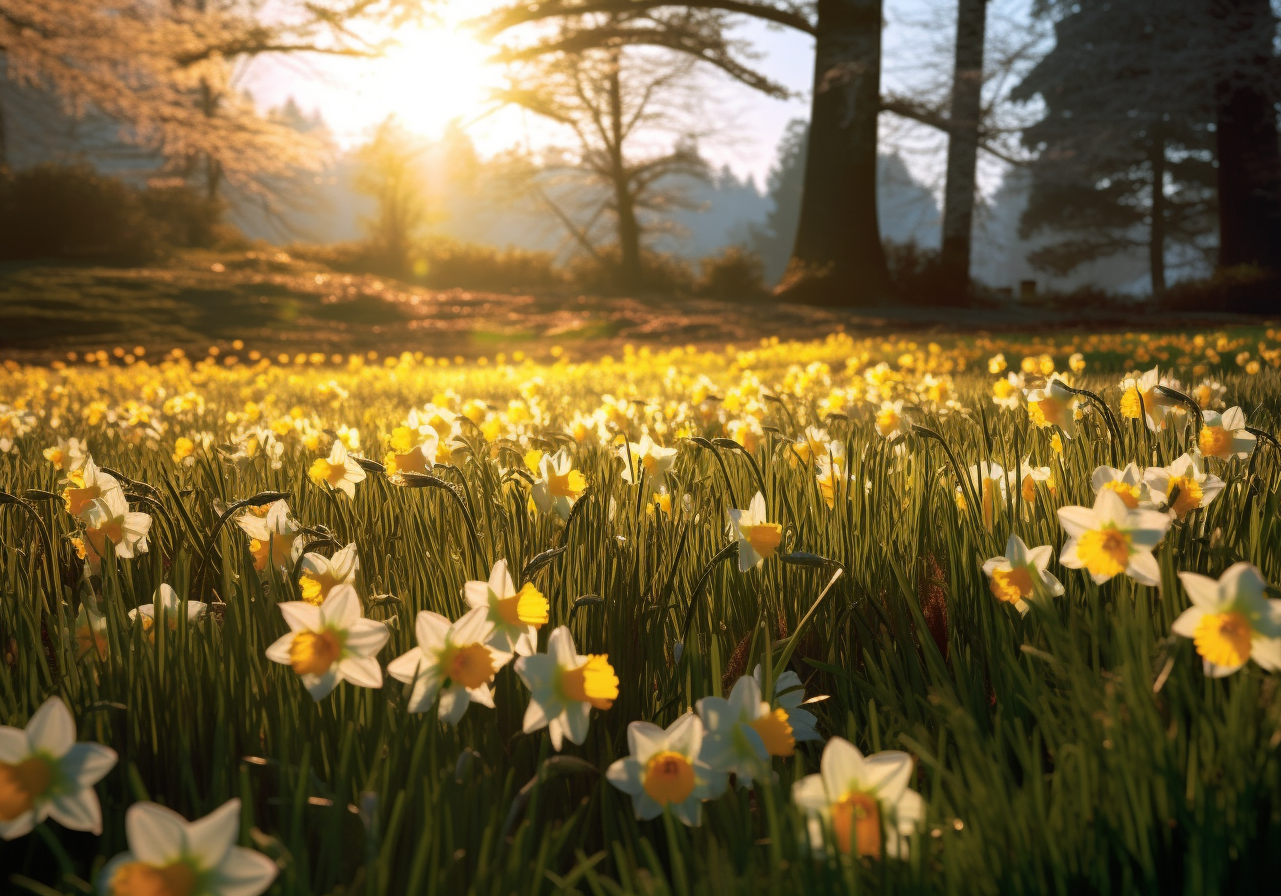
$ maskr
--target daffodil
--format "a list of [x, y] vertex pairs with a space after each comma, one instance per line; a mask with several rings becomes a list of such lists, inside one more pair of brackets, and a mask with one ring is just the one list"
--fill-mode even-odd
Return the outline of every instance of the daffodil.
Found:
[[[798, 674], [790, 670], [785, 670], [775, 679], [772, 697], [772, 705], [784, 712], [795, 742], [820, 741], [824, 739], [817, 731], [817, 719], [810, 711], [800, 708], [806, 704], [823, 700], [825, 696], [819, 696], [809, 700], [805, 699], [804, 685]], [[753, 671], [752, 676], [760, 689], [762, 680], [762, 667], [758, 663]]]
[[1121, 412], [1124, 417], [1137, 420], [1143, 417], [1149, 429], [1156, 431], [1163, 429], [1168, 415], [1175, 406], [1175, 402], [1155, 390], [1158, 385], [1178, 385], [1172, 381], [1160, 379], [1157, 367], [1140, 375], [1128, 377], [1121, 382], [1120, 387], [1122, 394], [1120, 405]]
[[393, 678], [412, 685], [408, 706], [410, 713], [426, 712], [439, 699], [438, 716], [442, 721], [456, 725], [472, 701], [493, 709], [494, 703], [489, 686], [498, 670], [512, 659], [512, 653], [495, 649], [491, 639], [493, 628], [487, 608], [476, 607], [454, 622], [434, 612], [420, 611], [417, 616], [415, 631], [418, 643], [416, 648], [392, 661], [386, 670]]
[[1186, 452], [1166, 467], [1150, 467], [1145, 474], [1145, 480], [1153, 496], [1161, 496], [1164, 509], [1176, 519], [1184, 519], [1192, 510], [1209, 505], [1224, 487], [1224, 483], [1219, 477], [1205, 472], [1195, 456]]
[[827, 431], [811, 425], [807, 426], [802, 436], [796, 439], [792, 444], [793, 451], [802, 462], [809, 463], [829, 453], [829, 445], [833, 444], [830, 435]]
[[576, 501], [581, 498], [587, 487], [586, 480], [582, 473], [573, 468], [573, 458], [567, 449], [563, 448], [554, 455], [543, 455], [539, 458], [535, 481], [532, 490], [532, 499], [543, 513], [555, 512], [561, 519], [567, 519]]
[[464, 596], [469, 606], [475, 608], [487, 608], [489, 621], [492, 625], [491, 643], [499, 651], [528, 657], [536, 652], [537, 630], [548, 622], [549, 603], [543, 594], [531, 583], [526, 583], [518, 592], [509, 573], [506, 559], [499, 559], [492, 569], [488, 582], [470, 581], [464, 584]]
[[[999, 464], [984, 461], [969, 467], [969, 479], [980, 504], [979, 508], [984, 527], [990, 531], [993, 527], [996, 514], [1005, 506], [1007, 491], [1007, 475]], [[963, 511], [965, 508], [964, 491], [957, 486], [957, 504]]]
[[120, 482], [114, 477], [99, 470], [92, 457], [86, 456], [83, 467], [78, 470], [71, 470], [68, 481], [62, 492], [65, 509], [74, 517], [83, 518], [94, 501], [105, 497], [114, 492], [121, 492]]
[[757, 491], [746, 510], [732, 508], [728, 510], [730, 536], [737, 541], [739, 571], [743, 572], [760, 565], [775, 553], [782, 541], [783, 531], [781, 524], [768, 522], [766, 503], [763, 495]]
[[50, 697], [31, 716], [25, 729], [0, 725], [0, 838], [11, 840], [26, 834], [49, 816], [66, 828], [98, 834], [102, 832], [101, 809], [94, 786], [117, 763], [117, 754], [108, 747], [92, 742], [77, 743], [74, 717], [60, 697]]
[[1016, 469], [1009, 471], [1007, 475], [1010, 488], [1018, 488], [1025, 518], [1030, 516], [1030, 510], [1035, 504], [1037, 494], [1036, 483], [1046, 484], [1052, 495], [1055, 491], [1053, 471], [1049, 466], [1032, 466], [1030, 458], [1025, 457], [1019, 463]]
[[999, 407], [1009, 410], [1016, 410], [1022, 402], [1023, 396], [1024, 380], [1022, 376], [1011, 371], [1003, 378], [997, 379], [992, 386], [992, 401]]
[[99, 659], [106, 659], [109, 649], [108, 629], [106, 618], [91, 604], [92, 598], [82, 600], [75, 622], [74, 638], [75, 638], [77, 659], [83, 658], [92, 651], [98, 655]]
[[1281, 599], [1268, 599], [1265, 594], [1268, 585], [1257, 568], [1246, 562], [1238, 562], [1225, 571], [1218, 580], [1192, 572], [1180, 572], [1179, 576], [1192, 603], [1172, 624], [1172, 633], [1193, 640], [1198, 654], [1202, 657], [1204, 673], [1212, 677], [1224, 677], [1238, 671], [1252, 659], [1267, 671], [1281, 671]]
[[270, 886], [279, 872], [276, 863], [260, 853], [234, 845], [238, 836], [241, 810], [240, 799], [233, 799], [203, 818], [190, 823], [169, 808], [147, 802], [134, 803], [126, 813], [125, 828], [129, 851], [119, 854], [104, 866], [99, 877], [100, 896], [258, 896]]
[[437, 461], [440, 443], [439, 434], [429, 426], [424, 426], [418, 429], [403, 426], [396, 428], [391, 437], [391, 450], [383, 457], [388, 476], [406, 473], [427, 474]]
[[[153, 633], [158, 605], [160, 610], [160, 617], [169, 631], [176, 630], [181, 611], [181, 601], [174, 589], [170, 585], [162, 583], [157, 591], [153, 602], [141, 605], [129, 611], [130, 621], [141, 621], [144, 630]], [[206, 603], [195, 600], [188, 600], [186, 615], [189, 624], [194, 624], [205, 617], [207, 610]]]
[[152, 520], [149, 514], [130, 510], [122, 490], [118, 488], [105, 492], [103, 496], [92, 501], [82, 515], [85, 523], [85, 548], [91, 568], [97, 572], [110, 544], [117, 558], [131, 559], [138, 553], [146, 552], [148, 545], [147, 540]]
[[1044, 386], [1026, 391], [1029, 418], [1036, 427], [1056, 427], [1069, 438], [1075, 435], [1078, 397], [1070, 391], [1057, 374], [1049, 378]]
[[340, 585], [333, 588], [322, 604], [315, 606], [304, 601], [283, 602], [278, 605], [291, 631], [266, 648], [266, 657], [274, 662], [290, 666], [301, 678], [304, 686], [315, 700], [320, 700], [332, 692], [341, 681], [348, 681], [357, 686], [375, 688], [382, 687], [382, 672], [376, 656], [389, 639], [389, 633], [384, 623], [363, 618], [359, 597], [351, 585]]
[[665, 730], [649, 722], [635, 721], [629, 724], [627, 734], [630, 755], [611, 764], [606, 773], [607, 780], [615, 787], [631, 796], [636, 819], [652, 820], [668, 810], [686, 825], [695, 826], [701, 824], [701, 801], [715, 797], [725, 790], [727, 776], [710, 768], [700, 757], [703, 740], [703, 726], [698, 716], [687, 712]]
[[1038, 586], [1051, 595], [1058, 596], [1064, 594], [1064, 586], [1048, 571], [1048, 565], [1053, 555], [1053, 547], [1041, 546], [1029, 549], [1018, 535], [1011, 534], [1007, 542], [1004, 555], [992, 558], [984, 562], [982, 569], [988, 578], [991, 592], [999, 601], [1010, 603], [1023, 615], [1029, 611], [1027, 600], [1036, 594]]
[[547, 726], [553, 748], [559, 752], [565, 737], [575, 744], [582, 744], [587, 734], [591, 709], [608, 710], [618, 695], [619, 681], [606, 655], [578, 655], [570, 630], [562, 625], [550, 634], [546, 653], [517, 657], [514, 669], [532, 694], [524, 717], [523, 730], [526, 735]]
[[1203, 456], [1227, 460], [1231, 458], [1246, 458], [1255, 450], [1257, 439], [1248, 429], [1244, 412], [1238, 407], [1232, 407], [1220, 414], [1214, 411], [1206, 411], [1203, 415], [1203, 426], [1198, 437], [1198, 448]]
[[1132, 461], [1123, 471], [1106, 465], [1101, 465], [1094, 470], [1091, 477], [1091, 486], [1096, 495], [1104, 491], [1110, 491], [1117, 494], [1129, 510], [1150, 509], [1154, 507], [1144, 474]]
[[1195, 400], [1200, 408], [1204, 411], [1218, 410], [1224, 407], [1223, 396], [1226, 392], [1226, 388], [1216, 380], [1206, 378], [1202, 382], [1190, 389], [1188, 394]]
[[237, 517], [237, 523], [250, 539], [250, 549], [256, 571], [262, 572], [270, 565], [274, 565], [283, 572], [288, 572], [303, 550], [303, 543], [299, 527], [291, 515], [287, 503], [282, 499], [268, 505], [264, 516], [251, 510]]
[[656, 491], [665, 486], [668, 474], [674, 465], [676, 458], [676, 449], [657, 445], [647, 433], [642, 435], [640, 443], [629, 443], [619, 446], [618, 452], [623, 461], [622, 477], [625, 482], [632, 483], [638, 482], [642, 474], [650, 489]]
[[1069, 537], [1061, 552], [1060, 561], [1066, 567], [1086, 570], [1096, 584], [1102, 584], [1122, 572], [1144, 585], [1157, 586], [1160, 580], [1160, 570], [1152, 551], [1160, 542], [1171, 524], [1170, 516], [1151, 510], [1130, 510], [1119, 495], [1109, 490], [1102, 490], [1097, 496], [1093, 507], [1070, 506], [1058, 509], [1059, 520]]
[[305, 553], [301, 560], [301, 571], [299, 586], [302, 598], [307, 603], [318, 606], [323, 602], [333, 588], [338, 585], [354, 585], [360, 566], [356, 544], [354, 542], [335, 552], [330, 559], [314, 552]]
[[701, 757], [712, 769], [728, 774], [735, 774], [739, 787], [750, 787], [755, 777], [767, 774], [771, 756], [789, 757], [794, 753], [795, 737], [785, 709], [772, 707], [762, 699], [760, 686], [752, 676], [742, 676], [734, 685], [728, 698], [713, 696], [701, 698], [696, 705], [696, 710], [703, 723], [705, 734]]
[[68, 439], [59, 439], [56, 445], [43, 449], [43, 455], [54, 467], [56, 471], [69, 473], [82, 468], [87, 457], [86, 447], [81, 441], [75, 438]]
[[829, 831], [832, 845], [840, 853], [879, 859], [883, 854], [896, 858], [906, 858], [909, 838], [923, 824], [925, 805], [921, 795], [908, 787], [913, 769], [913, 760], [909, 754], [899, 751], [884, 751], [865, 757], [854, 744], [835, 736], [824, 747], [819, 773], [806, 776], [793, 785], [793, 801], [808, 815], [808, 829], [813, 849], [821, 851]]
[[332, 490], [342, 491], [349, 498], [354, 499], [356, 483], [363, 481], [366, 477], [365, 472], [356, 461], [349, 456], [347, 447], [342, 440], [335, 440], [328, 458], [319, 458], [315, 460], [309, 470], [308, 476], [319, 486], [325, 486]]
[[829, 509], [834, 509], [836, 496], [841, 482], [845, 477], [845, 465], [844, 446], [838, 442], [831, 442], [831, 452], [817, 455], [817, 465], [816, 480], [821, 494], [825, 503]]
[[878, 434], [887, 439], [894, 439], [907, 430], [907, 423], [903, 415], [903, 401], [898, 401], [882, 401], [881, 406], [876, 415], [875, 427]]

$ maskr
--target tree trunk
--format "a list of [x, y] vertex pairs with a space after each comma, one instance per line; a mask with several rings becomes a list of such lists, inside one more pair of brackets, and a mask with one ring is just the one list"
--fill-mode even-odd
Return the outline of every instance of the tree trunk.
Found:
[[958, 4], [953, 83], [951, 101], [940, 263], [943, 280], [954, 299], [964, 301], [970, 290], [970, 269], [981, 103], [987, 0], [959, 0]]
[[1224, 268], [1245, 264], [1281, 273], [1281, 146], [1278, 142], [1276, 111], [1269, 82], [1275, 22], [1269, 0], [1218, 0], [1214, 6], [1215, 15], [1222, 21], [1222, 38], [1231, 53], [1216, 85], [1216, 135], [1220, 236], [1219, 267]]
[[880, 99], [882, 0], [818, 0], [812, 112], [799, 224], [791, 260], [777, 293], [791, 301], [828, 305], [879, 306], [889, 302], [891, 286], [877, 218], [877, 121]]
[[620, 59], [616, 58], [616, 63], [609, 77], [609, 90], [611, 139], [609, 149], [616, 210], [620, 261], [619, 274], [620, 286], [631, 289], [641, 286], [643, 278], [640, 250], [640, 230], [636, 215], [635, 202], [623, 152], [624, 128], [620, 75]]
[[1167, 202], [1164, 193], [1164, 179], [1167, 166], [1165, 140], [1163, 136], [1158, 136], [1151, 152], [1150, 161], [1152, 183], [1151, 187], [1152, 193], [1150, 212], [1151, 216], [1149, 250], [1151, 286], [1153, 296], [1158, 296], [1166, 290], [1165, 261], [1165, 246], [1167, 222]]

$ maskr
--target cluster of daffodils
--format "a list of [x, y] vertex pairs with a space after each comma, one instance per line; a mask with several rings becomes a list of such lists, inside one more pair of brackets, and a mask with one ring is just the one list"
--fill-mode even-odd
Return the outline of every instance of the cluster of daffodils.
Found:
[[65, 509], [81, 528], [81, 535], [75, 539], [77, 551], [96, 574], [103, 558], [110, 549], [119, 558], [128, 559], [147, 551], [152, 520], [149, 514], [131, 510], [124, 489], [115, 477], [99, 469], [90, 456], [77, 445], [73, 448], [54, 447], [51, 460], [65, 475], [62, 494]]

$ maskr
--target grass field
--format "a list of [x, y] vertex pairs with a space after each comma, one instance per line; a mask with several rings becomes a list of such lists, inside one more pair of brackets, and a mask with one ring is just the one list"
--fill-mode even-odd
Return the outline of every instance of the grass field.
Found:
[[[939, 338], [884, 335], [682, 348], [616, 346], [594, 356], [544, 335], [492, 353], [343, 354], [262, 340], [212, 354], [121, 350], [38, 367], [10, 362], [0, 383], [0, 723], [28, 731], [0, 734], [0, 874], [12, 892], [192, 896], [197, 893], [372, 894], [1261, 893], [1281, 879], [1281, 608], [1263, 582], [1281, 582], [1281, 333], [1261, 327], [1198, 332]], [[169, 836], [156, 802], [194, 821], [238, 799], [209, 825]], [[73, 747], [44, 701], [53, 696], [69, 707], [77, 739], [111, 748]]]

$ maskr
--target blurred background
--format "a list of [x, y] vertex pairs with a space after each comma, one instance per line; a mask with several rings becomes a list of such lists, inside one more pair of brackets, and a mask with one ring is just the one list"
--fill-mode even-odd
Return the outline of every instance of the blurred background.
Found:
[[1277, 11], [1268, 0], [688, 0], [545, 0], [0, 0], [0, 257], [29, 292], [31, 264], [225, 267], [252, 253], [322, 270], [383, 277], [430, 289], [672, 296], [861, 307], [1161, 308], [1266, 311], [1274, 307], [1281, 260], [1281, 153], [1277, 138]]

